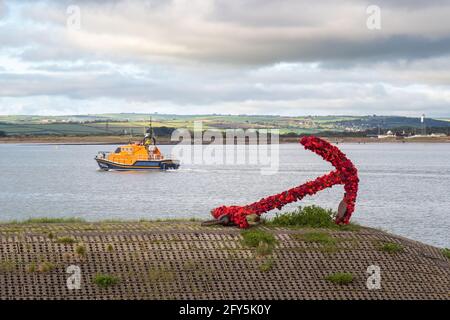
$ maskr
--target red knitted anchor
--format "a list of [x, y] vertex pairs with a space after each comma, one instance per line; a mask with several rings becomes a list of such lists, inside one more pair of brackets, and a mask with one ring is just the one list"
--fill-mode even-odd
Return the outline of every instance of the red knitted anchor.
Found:
[[285, 205], [292, 202], [300, 200], [307, 195], [312, 195], [322, 190], [338, 184], [343, 184], [345, 192], [343, 203], [347, 206], [342, 216], [337, 215], [335, 223], [340, 224], [348, 224], [351, 216], [355, 209], [355, 204], [359, 181], [356, 168], [350, 160], [337, 147], [332, 145], [326, 141], [314, 136], [300, 138], [300, 143], [308, 150], [312, 151], [319, 155], [325, 160], [330, 162], [336, 169], [327, 174], [278, 194], [267, 197], [248, 205], [242, 206], [222, 206], [214, 209], [210, 212], [214, 218], [219, 220], [224, 217], [228, 217], [229, 222], [236, 225], [241, 228], [245, 228], [249, 227], [246, 217], [252, 214], [260, 215], [276, 208], [280, 209]]

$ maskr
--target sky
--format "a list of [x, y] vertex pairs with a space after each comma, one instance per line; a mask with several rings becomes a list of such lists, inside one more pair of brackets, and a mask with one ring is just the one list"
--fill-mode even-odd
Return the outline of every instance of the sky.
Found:
[[305, 115], [386, 115], [450, 117], [450, 1], [440, 0], [324, 0], [310, 1], [288, 0], [56, 0], [0, 0], [0, 115], [17, 114], [56, 115], [130, 112], [147, 113], [204, 114], [268, 114], [298, 116]]

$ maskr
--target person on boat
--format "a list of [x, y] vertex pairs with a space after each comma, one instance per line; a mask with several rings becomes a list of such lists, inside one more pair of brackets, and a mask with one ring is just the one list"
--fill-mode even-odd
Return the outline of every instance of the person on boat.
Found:
[[146, 146], [148, 146], [152, 144], [153, 141], [153, 145], [156, 145], [156, 140], [154, 136], [153, 137], [152, 129], [150, 128], [148, 129], [147, 129], [145, 134], [143, 144]]

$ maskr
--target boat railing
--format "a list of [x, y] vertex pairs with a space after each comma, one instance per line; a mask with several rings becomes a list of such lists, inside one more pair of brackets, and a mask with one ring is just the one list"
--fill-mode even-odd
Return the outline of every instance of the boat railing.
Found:
[[96, 157], [98, 159], [106, 159], [107, 157], [111, 152], [107, 151], [99, 151]]
[[[162, 160], [165, 158], [161, 155], [157, 154], [150, 154], [147, 156], [141, 155], [137, 155], [135, 159], [135, 160], [139, 161], [156, 160]], [[112, 152], [104, 151], [99, 151], [96, 157], [96, 159], [107, 159], [109, 154], [112, 154]], [[126, 162], [130, 160], [128, 159], [122, 159], [122, 157], [118, 157], [120, 158], [116, 158], [116, 161], [121, 162], [125, 161]]]

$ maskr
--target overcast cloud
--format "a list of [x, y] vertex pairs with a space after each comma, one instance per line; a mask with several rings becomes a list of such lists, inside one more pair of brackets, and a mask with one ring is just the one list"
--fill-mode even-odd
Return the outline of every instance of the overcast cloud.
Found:
[[[289, 1], [247, 0], [238, 1], [220, 0], [118, 0], [112, 1], [78, 0], [16, 1], [0, 0], [0, 114], [63, 114], [124, 112], [269, 114], [291, 115], [364, 114], [380, 114], [418, 116], [423, 113], [437, 117], [450, 117], [450, 1], [356, 0]], [[371, 4], [381, 8], [381, 29], [371, 30], [365, 25], [369, 15], [366, 11]], [[79, 30], [73, 14], [68, 8], [74, 5], [80, 10]]]

